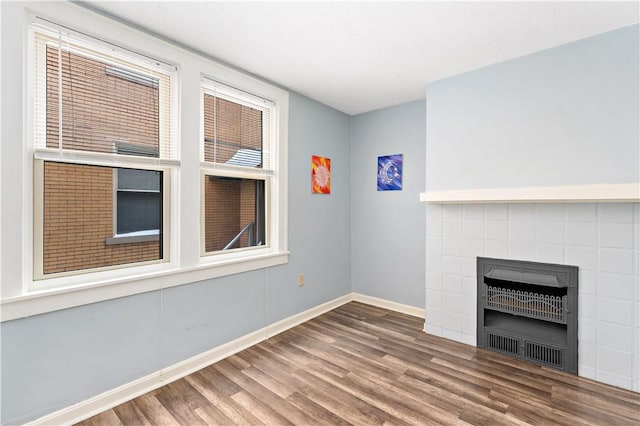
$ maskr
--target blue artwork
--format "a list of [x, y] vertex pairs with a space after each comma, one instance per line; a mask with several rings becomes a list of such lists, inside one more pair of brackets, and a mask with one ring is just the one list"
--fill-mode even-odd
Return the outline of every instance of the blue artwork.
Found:
[[402, 190], [402, 178], [403, 156], [402, 154], [395, 154], [397, 155], [380, 156], [378, 159], [377, 188], [378, 191], [398, 190]]

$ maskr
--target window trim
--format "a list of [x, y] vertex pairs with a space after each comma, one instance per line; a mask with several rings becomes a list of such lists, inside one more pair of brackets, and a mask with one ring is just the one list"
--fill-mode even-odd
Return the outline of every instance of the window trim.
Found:
[[0, 302], [0, 322], [8, 321], [20, 318], [102, 301], [168, 288], [255, 270], [268, 268], [288, 263], [289, 252], [276, 252], [250, 258], [227, 259], [214, 265], [206, 264], [201, 264], [189, 267], [173, 268], [168, 267], [158, 271], [141, 274], [113, 277], [105, 277], [88, 284], [60, 286], [27, 292], [19, 295], [3, 298]]
[[231, 177], [258, 181], [259, 180], [263, 181], [265, 194], [273, 190], [273, 184], [268, 177], [262, 174], [257, 176], [253, 175], [247, 175], [239, 176], [243, 173], [217, 173], [220, 172], [204, 166], [201, 168], [200, 189], [200, 254], [202, 263], [212, 263], [218, 261], [223, 261], [227, 258], [231, 259], [242, 258], [250, 259], [255, 256], [272, 253], [271, 240], [273, 229], [270, 212], [271, 205], [270, 201], [271, 197], [265, 197], [265, 220], [264, 227], [266, 242], [262, 245], [234, 249], [211, 251], [206, 251], [206, 246], [205, 235], [206, 231], [205, 214], [205, 187], [204, 182], [208, 176], [223, 177]]
[[153, 230], [152, 229], [153, 233], [133, 235], [138, 233], [134, 232], [122, 234], [114, 234], [114, 236], [105, 239], [105, 245], [113, 245], [135, 243], [142, 242], [159, 241], [159, 230]]
[[[32, 292], [44, 289], [78, 285], [85, 283], [89, 284], [102, 278], [105, 271], [112, 273], [117, 270], [126, 270], [132, 276], [139, 273], [147, 273], [165, 269], [158, 264], [171, 264], [171, 256], [170, 233], [164, 232], [162, 240], [162, 252], [163, 256], [159, 259], [78, 270], [44, 274], [44, 165], [45, 161], [36, 158], [33, 162], [34, 176], [34, 200], [33, 219], [34, 241], [32, 261], [33, 265], [33, 278], [27, 288], [28, 292]], [[171, 176], [175, 169], [167, 168], [150, 168], [146, 170], [155, 170], [163, 172], [163, 184], [162, 199], [163, 205], [162, 228], [169, 230], [171, 226]], [[110, 242], [105, 241], [105, 245], [111, 245], [127, 243], [159, 240], [159, 234], [154, 236], [121, 236], [115, 235], [109, 238]], [[69, 164], [77, 164], [79, 163], [62, 162]]]
[[[20, 189], [0, 196], [13, 208], [3, 211], [2, 236], [4, 248], [15, 247], [16, 252], [3, 251], [0, 302], [0, 322], [16, 319], [166, 288], [208, 280], [253, 270], [263, 270], [288, 263], [287, 235], [288, 211], [287, 206], [289, 93], [283, 89], [239, 70], [218, 63], [214, 58], [169, 41], [162, 40], [141, 29], [118, 22], [73, 3], [50, 3], [43, 2], [7, 8], [8, 24], [3, 30], [17, 39], [15, 45], [22, 47], [3, 52], [3, 58], [23, 65], [25, 72], [9, 76], [6, 81], [23, 89], [16, 106], [22, 111], [23, 122], [8, 122], [5, 130], [11, 137], [3, 147], [3, 153], [20, 159], [14, 170], [0, 170], [3, 180], [16, 172], [21, 178]], [[34, 200], [35, 160], [50, 160], [91, 165], [123, 166], [122, 162], [110, 155], [76, 151], [62, 152], [36, 148], [34, 144], [34, 104], [34, 82], [30, 80], [33, 70], [33, 41], [29, 26], [35, 21], [73, 29], [81, 35], [102, 40], [121, 51], [141, 53], [150, 60], [157, 60], [173, 66], [177, 74], [171, 93], [171, 109], [176, 119], [176, 127], [171, 129], [171, 136], [186, 143], [175, 146], [174, 159], [135, 158], [135, 166], [168, 168], [171, 177], [170, 235], [164, 235], [170, 247], [170, 262], [136, 268], [132, 267], [95, 273], [90, 281], [72, 282], [70, 278], [61, 277], [58, 286], [33, 288], [34, 214], [36, 207]], [[248, 92], [278, 102], [280, 114], [276, 123], [280, 151], [274, 160], [279, 166], [278, 198], [272, 200], [278, 207], [279, 242], [270, 252], [251, 257], [212, 262], [203, 261], [198, 246], [192, 243], [199, 237], [199, 228], [193, 224], [199, 213], [195, 203], [199, 203], [200, 151], [190, 144], [198, 140], [199, 88], [198, 75], [213, 76], [222, 83], [242, 88]], [[8, 198], [24, 194], [18, 204]], [[184, 115], [185, 126], [179, 126]]]
[[[200, 88], [200, 248], [201, 264], [215, 265], [230, 259], [250, 259], [256, 256], [287, 251], [287, 220], [286, 216], [287, 196], [287, 165], [286, 161], [287, 145], [287, 135], [282, 129], [283, 114], [288, 115], [288, 96], [275, 98], [249, 92], [202, 74]], [[263, 180], [265, 184], [265, 230], [266, 240], [264, 245], [223, 251], [206, 251], [205, 242], [205, 176], [232, 177], [257, 180]], [[205, 161], [204, 103], [205, 95], [215, 96], [253, 108], [262, 108], [259, 103], [270, 109], [270, 128], [271, 140], [267, 142], [263, 140], [262, 151], [268, 151], [270, 156], [270, 168], [253, 168]]]
[[[53, 288], [90, 284], [101, 279], [106, 271], [119, 277], [122, 273], [118, 270], [127, 270], [126, 275], [131, 276], [166, 269], [165, 263], [174, 264], [170, 235], [175, 233], [176, 225], [171, 222], [172, 204], [172, 193], [171, 176], [175, 174], [181, 163], [176, 158], [178, 141], [176, 137], [177, 115], [177, 67], [160, 61], [153, 61], [133, 50], [126, 49], [35, 16], [29, 16], [27, 32], [29, 43], [27, 49], [30, 68], [26, 83], [28, 90], [34, 100], [27, 123], [31, 131], [31, 167], [33, 171], [32, 237], [33, 244], [30, 256], [31, 272], [24, 275], [29, 278], [23, 286], [23, 294]], [[163, 233], [160, 259], [44, 274], [44, 165], [45, 161], [92, 166], [112, 167], [115, 173], [117, 167], [163, 171], [162, 209], [163, 208], [161, 229], [153, 240], [159, 240], [159, 232]], [[116, 154], [117, 140], [112, 140], [112, 153], [69, 149], [61, 146], [50, 148], [46, 146], [46, 113], [47, 105], [46, 72], [36, 72], [46, 68], [46, 50], [57, 32], [73, 40], [71, 44], [56, 46], [61, 51], [66, 51], [113, 66], [131, 66], [133, 70], [150, 66], [162, 71], [164, 84], [158, 83], [159, 92], [169, 90], [168, 105], [164, 105], [160, 94], [158, 131], [159, 135], [158, 157], [152, 157]], [[141, 237], [123, 237], [116, 239], [116, 205], [114, 201], [113, 222], [114, 232], [108, 245], [137, 242]], [[169, 134], [163, 135], [169, 125]], [[117, 196], [114, 187], [113, 196]]]

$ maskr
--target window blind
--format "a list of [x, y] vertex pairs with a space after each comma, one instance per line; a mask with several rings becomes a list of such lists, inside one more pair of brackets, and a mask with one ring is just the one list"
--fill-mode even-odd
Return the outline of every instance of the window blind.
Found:
[[205, 80], [203, 84], [202, 105], [203, 117], [203, 161], [214, 165], [224, 165], [272, 171], [273, 167], [272, 147], [274, 134], [272, 121], [274, 104], [267, 100], [218, 83]]
[[96, 40], [72, 32], [63, 28], [44, 26], [36, 23], [32, 25], [35, 60], [34, 64], [35, 81], [34, 148], [65, 151], [82, 151], [120, 156], [127, 155], [173, 159], [177, 159], [177, 149], [175, 145], [176, 114], [172, 113], [173, 77], [176, 71], [170, 66]]

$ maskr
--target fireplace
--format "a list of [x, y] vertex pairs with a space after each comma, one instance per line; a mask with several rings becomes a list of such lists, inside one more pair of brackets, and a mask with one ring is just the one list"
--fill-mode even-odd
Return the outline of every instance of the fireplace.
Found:
[[477, 343], [478, 347], [503, 353], [574, 374], [578, 374], [578, 267], [546, 263], [478, 257], [477, 262]]
[[[578, 376], [640, 392], [640, 203], [512, 203], [426, 204], [425, 332], [477, 347], [478, 300], [478, 257], [498, 259], [524, 260], [559, 265], [574, 265], [578, 267], [578, 311], [569, 307], [578, 318]], [[573, 290], [567, 288], [568, 298]]]

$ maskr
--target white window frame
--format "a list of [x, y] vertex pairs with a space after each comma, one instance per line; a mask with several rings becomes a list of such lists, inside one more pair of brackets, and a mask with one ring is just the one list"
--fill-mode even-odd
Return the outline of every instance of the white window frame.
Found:
[[[0, 273], [0, 322], [117, 298], [284, 264], [288, 262], [287, 231], [288, 216], [287, 189], [289, 95], [287, 91], [240, 71], [218, 63], [211, 58], [154, 36], [69, 2], [42, 2], [7, 6], [2, 33], [16, 39], [12, 46], [22, 46], [3, 51], [3, 60], [23, 64], [23, 72], [3, 76], [3, 83], [21, 87], [21, 95], [13, 103], [21, 112], [22, 120], [15, 120], [3, 127], [3, 141], [2, 154], [17, 159], [12, 169], [0, 169], [0, 174], [4, 183], [16, 175], [20, 177], [19, 190], [0, 194], [3, 205], [12, 207], [2, 212], [2, 269]], [[155, 158], [135, 157], [136, 164], [123, 165], [115, 155], [108, 158], [102, 153], [37, 150], [38, 158], [34, 160], [35, 119], [33, 69], [33, 40], [28, 27], [34, 22], [78, 31], [77, 36], [103, 41], [111, 48], [126, 53], [135, 52], [155, 61], [173, 65], [177, 75], [171, 88], [171, 110], [178, 122], [171, 130], [171, 137], [175, 139], [175, 159], [159, 161]], [[164, 195], [170, 202], [169, 211], [163, 212], [163, 218], [171, 222], [164, 227], [163, 242], [169, 246], [169, 261], [148, 265], [134, 266], [34, 281], [34, 253], [36, 249], [34, 219], [38, 214], [35, 199], [38, 168], [36, 160], [136, 168], [161, 170], [165, 172]], [[219, 82], [277, 103], [279, 111], [275, 124], [278, 145], [277, 164], [278, 176], [272, 211], [276, 225], [269, 250], [227, 257], [201, 256], [199, 243], [200, 229], [198, 222], [200, 208], [201, 166], [199, 144], [200, 78], [204, 74]]]
[[[29, 26], [31, 69], [29, 80], [30, 90], [35, 100], [32, 114], [34, 183], [33, 188], [33, 277], [26, 287], [28, 292], [87, 284], [115, 277], [123, 277], [166, 269], [171, 262], [171, 176], [176, 173], [179, 163], [176, 158], [177, 144], [174, 128], [176, 109], [177, 68], [151, 59], [61, 26], [33, 17]], [[162, 171], [163, 175], [163, 221], [162, 258], [155, 260], [45, 274], [43, 265], [44, 261], [44, 164], [50, 162], [111, 167], [115, 171], [118, 167]], [[169, 147], [159, 147], [160, 158], [123, 155], [114, 153], [89, 152], [65, 149], [61, 145], [56, 148], [46, 147], [46, 83], [43, 72], [37, 73], [38, 69], [46, 69], [45, 56], [42, 51], [36, 54], [35, 49], [46, 49], [53, 41], [44, 41], [36, 44], [37, 39], [54, 39], [61, 36], [65, 41], [62, 49], [121, 67], [131, 66], [152, 69], [165, 75], [165, 83], [160, 85], [160, 91], [167, 91], [174, 96], [166, 105], [160, 101], [159, 132], [164, 133], [168, 123], [168, 134], [160, 135]], [[36, 64], [36, 58], [42, 62]]]
[[[277, 159], [279, 148], [276, 126], [279, 110], [277, 103], [242, 91], [220, 83], [210, 78], [203, 76], [201, 80], [201, 109], [200, 118], [201, 148], [201, 170], [200, 253], [204, 262], [212, 263], [224, 261], [228, 259], [251, 259], [252, 257], [270, 253], [272, 245], [278, 246], [279, 242], [277, 215], [274, 204], [272, 200], [278, 196], [278, 166]], [[235, 249], [212, 251], [206, 251], [205, 242], [205, 183], [208, 176], [226, 177], [264, 181], [265, 215], [264, 227], [265, 231], [265, 241], [263, 245]], [[269, 156], [269, 168], [256, 168], [237, 166], [205, 161], [205, 135], [204, 130], [205, 112], [204, 103], [205, 95], [217, 97], [235, 103], [264, 111], [268, 111], [270, 118], [267, 123], [263, 121], [263, 135], [268, 135], [262, 139], [262, 152]]]

